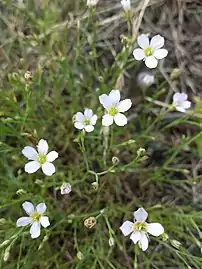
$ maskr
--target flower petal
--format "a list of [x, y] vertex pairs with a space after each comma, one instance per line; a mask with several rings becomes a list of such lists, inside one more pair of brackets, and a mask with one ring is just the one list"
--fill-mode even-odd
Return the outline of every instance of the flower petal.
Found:
[[58, 153], [56, 151], [52, 151], [48, 153], [46, 157], [47, 162], [52, 162], [56, 159], [58, 158]]
[[176, 102], [182, 102], [186, 101], [188, 97], [186, 93], [175, 93], [173, 96], [173, 101]]
[[148, 213], [143, 209], [145, 208], [139, 208], [138, 210], [134, 212], [134, 216], [136, 221], [141, 222], [145, 222], [148, 216]]
[[34, 238], [32, 239], [39, 237], [40, 235], [40, 223], [38, 222], [34, 222], [31, 227], [30, 230], [31, 238]]
[[130, 99], [126, 99], [122, 101], [121, 101], [118, 106], [119, 112], [125, 112], [129, 110], [132, 105], [132, 103]]
[[141, 237], [139, 241], [140, 242], [140, 246], [143, 251], [147, 250], [149, 242], [148, 243], [148, 239], [146, 235], [147, 234], [141, 234]]
[[111, 102], [113, 105], [118, 103], [120, 100], [120, 91], [118, 90], [112, 90], [109, 95], [109, 97], [111, 101]]
[[78, 122], [80, 121], [74, 123], [75, 128], [79, 129], [80, 130], [84, 128], [84, 126], [83, 122]]
[[45, 154], [46, 155], [48, 151], [48, 144], [46, 140], [42, 139], [41, 139], [38, 144], [37, 146], [39, 154], [40, 153], [41, 154]]
[[110, 114], [105, 114], [102, 119], [102, 125], [105, 126], [109, 126], [113, 124], [113, 118], [114, 120], [113, 116], [109, 115]]
[[85, 118], [83, 114], [84, 113], [78, 112], [77, 111], [75, 118], [75, 120], [79, 122], [83, 122], [83, 121]]
[[35, 210], [34, 209], [34, 205], [30, 202], [25, 201], [22, 205], [23, 208], [25, 212], [29, 215], [31, 215]]
[[94, 126], [90, 125], [86, 125], [84, 128], [85, 128], [86, 132], [92, 132], [94, 130]]
[[134, 223], [130, 221], [125, 221], [120, 228], [120, 229], [122, 232], [124, 236], [128, 236], [131, 232], [132, 233], [134, 225]]
[[50, 176], [55, 173], [55, 167], [52, 163], [48, 162], [44, 163], [42, 166], [42, 170], [45, 175]]
[[138, 48], [133, 51], [133, 55], [136, 60], [141, 60], [145, 58], [145, 54], [143, 49]]
[[41, 225], [45, 228], [49, 226], [50, 225], [49, 218], [46, 216], [42, 216], [40, 219], [40, 221]]
[[86, 119], [91, 119], [93, 115], [93, 111], [91, 109], [87, 109], [87, 107], [84, 112], [84, 115]]
[[27, 146], [22, 150], [22, 154], [27, 158], [30, 160], [36, 160], [36, 159], [38, 155], [37, 151], [32, 147], [28, 146]]
[[16, 223], [16, 226], [19, 227], [23, 227], [29, 225], [32, 221], [33, 220], [29, 217], [22, 217], [18, 219]]
[[159, 223], [151, 223], [146, 225], [147, 232], [154, 236], [158, 236], [164, 233], [164, 229], [162, 225]]
[[158, 49], [154, 51], [154, 57], [158, 59], [162, 59], [166, 57], [168, 55], [168, 51], [165, 49]]
[[36, 161], [32, 161], [26, 164], [25, 165], [25, 172], [30, 173], [28, 174], [36, 172], [40, 167], [40, 164]]
[[153, 56], [148, 56], [150, 57], [146, 57], [145, 62], [145, 64], [147, 67], [153, 69], [151, 68], [156, 68], [158, 64], [158, 63], [157, 59]]
[[150, 47], [149, 46], [149, 39], [147, 35], [143, 34], [139, 36], [138, 35], [137, 41], [139, 46], [143, 49]]
[[127, 123], [127, 117], [124, 115], [120, 113], [116, 114], [118, 115], [115, 115], [114, 119], [115, 123], [119, 126], [125, 126]]
[[175, 106], [176, 110], [180, 112], [185, 113], [187, 111], [181, 106]]
[[184, 101], [183, 106], [184, 109], [187, 109], [191, 107], [191, 102], [189, 101]]
[[91, 124], [94, 125], [96, 124], [97, 119], [97, 115], [93, 115], [91, 119]]
[[111, 105], [111, 101], [108, 95], [104, 94], [103, 93], [100, 97], [99, 95], [99, 100], [101, 104], [102, 104], [105, 109], [108, 109]]
[[156, 35], [151, 39], [150, 46], [154, 49], [158, 49], [164, 46], [164, 41], [165, 43], [164, 39], [165, 38], [160, 35]]
[[141, 233], [139, 232], [133, 232], [130, 237], [130, 238], [133, 242], [135, 244], [139, 241], [141, 237]]
[[45, 203], [41, 203], [37, 205], [36, 208], [37, 213], [42, 214], [46, 211], [46, 207]]

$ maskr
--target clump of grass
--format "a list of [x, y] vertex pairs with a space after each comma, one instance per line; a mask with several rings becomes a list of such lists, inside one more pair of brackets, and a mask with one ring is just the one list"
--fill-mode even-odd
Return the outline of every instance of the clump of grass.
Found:
[[[0, 228], [1, 268], [98, 268], [201, 268], [201, 228], [200, 195], [198, 190], [201, 180], [201, 121], [200, 94], [190, 113], [184, 114], [167, 110], [172, 101], [170, 96], [187, 82], [183, 76], [188, 72], [181, 59], [177, 58], [180, 70], [185, 73], [176, 72], [173, 78], [173, 68], [178, 68], [172, 48], [170, 32], [164, 32], [170, 49], [168, 58], [153, 73], [155, 77], [155, 85], [143, 89], [136, 84], [133, 77], [146, 67], [133, 59], [132, 52], [136, 45], [136, 34], [139, 28], [143, 32], [161, 33], [166, 22], [164, 16], [170, 10], [168, 5], [161, 6], [162, 2], [150, 1], [149, 6], [144, 3], [134, 3], [133, 11], [137, 16], [127, 22], [120, 5], [112, 7], [101, 3], [96, 10], [87, 11], [82, 2], [70, 3], [59, 1], [30, 1], [26, 4], [19, 5], [13, 1], [3, 1], [1, 7], [2, 13], [0, 25], [2, 32], [2, 44], [0, 48], [1, 61], [0, 130], [1, 140], [0, 149], [1, 153], [0, 168], [1, 187], [0, 191], [1, 209]], [[123, 221], [131, 219], [131, 213], [139, 207], [144, 207], [149, 213], [149, 222], [159, 222], [164, 226], [165, 232], [161, 237], [151, 239], [148, 250], [144, 252], [121, 234], [120, 227]], [[101, 124], [102, 109], [98, 97], [116, 87], [120, 89], [122, 96], [131, 98], [133, 106], [128, 113], [128, 124], [124, 127], [113, 126], [108, 134]], [[59, 158], [55, 161], [56, 173], [49, 178], [39, 171], [34, 174], [26, 174], [23, 169], [26, 161], [21, 152], [26, 145], [36, 145], [41, 138], [47, 139], [50, 147], [59, 153]], [[16, 228], [16, 221], [23, 213], [21, 206], [24, 201], [31, 201], [35, 204], [45, 202], [51, 225], [46, 229], [42, 229], [40, 238], [32, 240], [27, 228]], [[84, 137], [74, 127], [72, 119], [76, 112], [82, 111], [87, 107], [92, 108], [99, 118], [95, 130]], [[68, 195], [61, 195], [60, 188], [65, 181], [71, 184], [72, 192]], [[159, 8], [164, 9], [158, 25], [156, 14]], [[196, 63], [192, 63], [193, 76], [197, 79]], [[193, 12], [194, 7], [187, 5], [185, 13]], [[173, 21], [169, 20], [172, 32], [174, 36]], [[138, 148], [145, 148], [146, 152], [140, 152]], [[92, 228], [87, 228], [94, 220]], [[182, 12], [178, 17], [182, 20]], [[197, 22], [198, 12], [195, 16]]]

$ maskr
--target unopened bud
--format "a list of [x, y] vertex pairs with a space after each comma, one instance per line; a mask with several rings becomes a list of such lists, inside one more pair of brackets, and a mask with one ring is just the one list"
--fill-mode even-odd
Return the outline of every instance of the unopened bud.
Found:
[[32, 75], [30, 71], [26, 71], [25, 75], [24, 76], [26, 80], [28, 80], [32, 78]]
[[69, 194], [71, 191], [72, 190], [71, 185], [70, 183], [63, 183], [61, 187], [60, 186], [61, 194], [64, 195]]
[[10, 256], [10, 246], [7, 248], [6, 248], [3, 259], [5, 263], [6, 262], [7, 262]]
[[26, 194], [26, 191], [22, 189], [20, 189], [16, 191], [16, 193], [17, 195], [21, 195]]
[[115, 167], [116, 166], [118, 165], [120, 161], [118, 157], [113, 157], [112, 159], [112, 163]]
[[95, 217], [90, 217], [84, 221], [84, 224], [86, 227], [91, 229], [92, 228], [96, 225], [96, 221], [97, 222]]
[[78, 253], [77, 251], [77, 258], [80, 260], [82, 260], [84, 257], [83, 253], [79, 251]]
[[4, 218], [0, 218], [0, 224], [5, 224], [6, 223], [6, 219]]
[[172, 241], [171, 239], [171, 242], [172, 246], [176, 248], [177, 249], [179, 249], [181, 245], [182, 244], [178, 241], [173, 239]]
[[139, 148], [137, 151], [137, 157], [140, 157], [144, 155], [146, 151], [144, 148]]
[[161, 235], [161, 237], [163, 241], [167, 241], [169, 237], [168, 234], [164, 233]]
[[10, 240], [5, 240], [4, 242], [0, 244], [0, 248], [1, 248], [9, 244]]
[[112, 247], [115, 245], [115, 242], [113, 237], [110, 237], [108, 243], [109, 241], [109, 246]]
[[155, 79], [153, 74], [150, 72], [142, 72], [138, 74], [137, 78], [137, 82], [139, 86], [143, 88], [148, 87], [155, 83]]
[[43, 185], [43, 181], [38, 179], [36, 179], [35, 183], [38, 185]]
[[182, 72], [181, 69], [177, 68], [174, 68], [170, 75], [171, 80], [175, 80], [179, 78]]
[[97, 191], [99, 187], [98, 181], [97, 183], [96, 181], [91, 184], [94, 190]]

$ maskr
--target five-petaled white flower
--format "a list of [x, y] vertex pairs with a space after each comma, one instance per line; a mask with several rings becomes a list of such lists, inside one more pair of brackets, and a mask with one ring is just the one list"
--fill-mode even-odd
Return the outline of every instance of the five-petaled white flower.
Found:
[[75, 120], [74, 124], [75, 128], [82, 130], [83, 129], [87, 132], [92, 132], [94, 130], [94, 126], [96, 123], [97, 119], [97, 115], [93, 114], [93, 111], [90, 109], [86, 108], [84, 111], [84, 114], [80, 112], [77, 112], [75, 116]]
[[131, 1], [129, 0], [122, 0], [121, 3], [122, 6], [125, 12], [127, 12], [131, 10]]
[[158, 60], [161, 59], [165, 58], [167, 56], [168, 52], [166, 49], [162, 49], [162, 48], [164, 45], [164, 37], [160, 36], [161, 35], [156, 35], [152, 38], [150, 42], [148, 36], [144, 34], [141, 34], [137, 39], [138, 45], [142, 48], [138, 48], [133, 51], [134, 58], [137, 60], [145, 60], [145, 63], [148, 68], [156, 68], [158, 63]]
[[131, 108], [132, 103], [130, 99], [126, 99], [122, 101], [120, 101], [120, 91], [118, 90], [113, 90], [108, 94], [110, 95], [103, 94], [100, 96], [99, 97], [100, 102], [106, 110], [106, 114], [103, 116], [102, 121], [102, 125], [104, 126], [108, 126], [112, 125], [114, 121], [119, 126], [123, 126], [127, 124], [127, 120], [126, 116], [121, 113], [124, 112], [125, 112]]
[[38, 144], [37, 146], [38, 152], [32, 147], [28, 146], [24, 147], [24, 148], [22, 151], [23, 155], [30, 160], [32, 160], [25, 165], [25, 172], [29, 173], [33, 173], [35, 172], [41, 167], [44, 174], [48, 176], [51, 176], [54, 172], [55, 174], [55, 167], [52, 163], [57, 157], [58, 159], [58, 154], [56, 151], [52, 151], [48, 153], [48, 144], [46, 140], [42, 139], [41, 139]]
[[175, 93], [173, 96], [173, 105], [176, 109], [177, 110], [181, 112], [186, 112], [186, 108], [187, 109], [191, 107], [191, 102], [186, 100], [188, 99], [188, 98], [187, 94], [183, 93]]
[[90, 7], [96, 6], [99, 0], [87, 0], [87, 6]]
[[124, 236], [129, 236], [127, 235], [131, 234], [130, 238], [133, 242], [135, 244], [138, 242], [141, 249], [144, 251], [148, 248], [148, 244], [149, 242], [148, 237], [148, 233], [149, 233], [154, 236], [158, 236], [164, 233], [164, 229], [162, 225], [159, 223], [152, 223], [148, 224], [146, 221], [148, 214], [143, 208], [139, 208], [138, 210], [134, 212], [134, 223], [130, 221], [125, 221], [120, 228]]
[[34, 205], [30, 202], [25, 201], [22, 205], [23, 208], [29, 217], [22, 217], [18, 219], [16, 223], [17, 227], [23, 227], [28, 225], [32, 225], [31, 226], [30, 230], [31, 238], [36, 238], [40, 236], [40, 231], [41, 225], [45, 228], [49, 226], [50, 224], [49, 219], [48, 217], [43, 215], [44, 214], [46, 210], [46, 206], [45, 203], [41, 203], [36, 206], [36, 208], [34, 208]]

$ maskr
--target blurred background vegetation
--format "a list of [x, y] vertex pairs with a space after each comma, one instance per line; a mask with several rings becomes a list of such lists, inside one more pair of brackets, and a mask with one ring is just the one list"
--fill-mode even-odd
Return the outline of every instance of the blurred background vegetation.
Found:
[[[119, 0], [101, 0], [91, 16], [84, 0], [52, 0], [4, 1], [0, 0], [0, 28], [1, 32], [0, 51], [0, 153], [0, 233], [1, 257], [0, 268], [11, 269], [44, 269], [83, 268], [87, 269], [177, 268], [201, 269], [202, 265], [201, 253], [202, 205], [202, 104], [201, 77], [202, 61], [202, 4], [200, 0], [143, 0], [132, 0], [133, 20], [129, 29]], [[100, 117], [103, 112], [98, 100], [100, 94], [109, 92], [112, 88], [119, 88], [122, 92], [122, 96], [132, 98], [133, 106], [128, 115], [129, 123], [125, 128], [114, 127], [107, 154], [106, 161], [103, 155], [105, 142], [99, 121], [96, 130], [85, 138], [87, 156], [90, 169], [96, 172], [106, 171], [112, 164], [112, 157], [117, 156], [120, 161], [119, 165], [99, 178], [99, 187], [96, 192], [91, 184], [95, 180], [94, 175], [87, 173], [82, 154], [75, 140], [78, 134], [72, 123], [74, 113], [90, 106]], [[139, 33], [159, 34], [165, 37], [166, 42], [165, 46], [169, 51], [168, 57], [159, 63], [158, 68], [151, 71], [155, 77], [155, 84], [147, 88], [141, 88], [136, 81], [139, 73], [146, 70], [144, 63], [135, 61], [132, 54], [136, 38]], [[149, 213], [149, 221], [163, 223], [166, 235], [161, 238], [152, 238], [148, 250], [143, 252], [132, 244], [129, 238], [124, 238], [119, 229], [123, 221], [132, 218], [132, 212], [142, 205]], [[46, 177], [40, 172], [30, 175], [24, 172], [25, 159], [20, 152], [25, 145], [37, 144], [41, 137], [48, 141], [50, 149], [59, 152], [59, 158], [54, 162], [58, 171], [51, 177]], [[16, 228], [16, 220], [24, 214], [21, 205], [27, 199], [36, 204], [45, 201], [52, 226], [43, 231], [39, 239], [31, 240], [28, 230]], [[172, 94], [179, 91], [186, 92], [192, 102], [192, 113], [188, 115], [176, 112], [165, 113], [166, 106], [172, 102]], [[67, 196], [60, 195], [60, 187], [64, 181], [72, 184], [72, 193]], [[83, 225], [84, 220], [91, 216], [98, 216], [96, 226], [90, 230]], [[137, 151], [139, 147], [146, 148], [147, 159], [136, 161]], [[114, 237], [114, 246], [109, 246], [109, 237]], [[31, 78], [25, 79], [26, 71], [31, 71]]]

